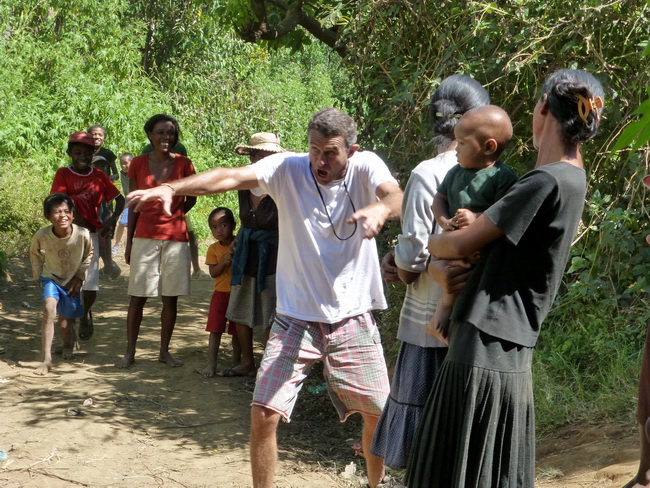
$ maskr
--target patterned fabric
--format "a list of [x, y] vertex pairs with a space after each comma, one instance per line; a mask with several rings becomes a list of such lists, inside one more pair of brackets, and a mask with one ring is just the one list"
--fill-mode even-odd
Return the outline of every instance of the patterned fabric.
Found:
[[329, 394], [342, 422], [354, 412], [376, 416], [380, 415], [389, 392], [389, 385], [379, 333], [371, 313], [366, 313], [332, 324], [310, 322], [278, 315], [273, 325], [264, 356], [259, 368], [252, 404], [265, 407], [280, 413], [285, 420], [289, 421], [298, 394], [311, 368], [316, 361], [322, 361]]
[[[425, 348], [402, 342], [398, 356], [391, 385], [391, 391], [374, 434], [371, 449], [371, 453], [384, 459], [384, 465], [398, 469], [405, 469], [412, 442], [425, 405], [435, 379], [447, 352], [447, 348]], [[414, 370], [419, 373], [413, 375]]]
[[243, 275], [241, 285], [231, 285], [231, 295], [226, 315], [228, 319], [236, 323], [246, 325], [251, 328], [259, 326], [266, 328], [270, 328], [275, 317], [276, 299], [276, 286], [275, 275], [269, 275], [265, 277], [265, 284], [263, 292], [257, 292], [256, 279], [252, 277]]

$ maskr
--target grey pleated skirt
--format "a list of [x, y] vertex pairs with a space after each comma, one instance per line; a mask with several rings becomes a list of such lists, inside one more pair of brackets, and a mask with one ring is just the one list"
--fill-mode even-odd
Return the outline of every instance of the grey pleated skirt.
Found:
[[532, 349], [497, 339], [481, 332], [469, 323], [452, 325], [449, 351], [429, 397], [411, 450], [405, 484], [410, 488], [532, 488], [534, 484], [534, 412], [531, 371]]
[[390, 394], [383, 411], [374, 435], [371, 447], [371, 453], [384, 459], [384, 464], [389, 467], [401, 469], [405, 468], [413, 439], [428, 397], [437, 374], [447, 353], [447, 347], [433, 348], [425, 348], [402, 342], [399, 352], [391, 386]]

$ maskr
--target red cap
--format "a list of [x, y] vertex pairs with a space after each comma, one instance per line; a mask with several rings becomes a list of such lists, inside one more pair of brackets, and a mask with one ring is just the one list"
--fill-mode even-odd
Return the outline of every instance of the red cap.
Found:
[[79, 131], [72, 134], [69, 139], [67, 143], [79, 143], [88, 145], [95, 148], [95, 142], [91, 135], [84, 131]]

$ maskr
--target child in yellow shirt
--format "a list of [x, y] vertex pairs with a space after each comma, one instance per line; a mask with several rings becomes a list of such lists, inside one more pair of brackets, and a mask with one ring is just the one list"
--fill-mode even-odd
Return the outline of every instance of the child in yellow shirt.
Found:
[[227, 320], [226, 316], [231, 288], [232, 257], [235, 240], [234, 231], [236, 224], [234, 216], [231, 210], [225, 207], [217, 207], [209, 214], [208, 221], [213, 237], [218, 240], [207, 249], [206, 262], [209, 267], [210, 276], [214, 279], [214, 290], [210, 306], [208, 318], [205, 330], [209, 332], [208, 365], [201, 373], [206, 377], [212, 377], [216, 375], [217, 362], [222, 333], [227, 332], [232, 336], [233, 352], [233, 358], [236, 362], [241, 353], [234, 324]]

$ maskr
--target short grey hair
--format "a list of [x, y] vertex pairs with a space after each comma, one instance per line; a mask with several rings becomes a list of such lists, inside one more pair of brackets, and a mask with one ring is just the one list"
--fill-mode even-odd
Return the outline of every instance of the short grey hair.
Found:
[[353, 119], [347, 114], [335, 108], [325, 108], [313, 115], [308, 124], [308, 132], [313, 130], [318, 132], [323, 136], [327, 138], [338, 136], [344, 136], [346, 147], [349, 148], [357, 142], [357, 126]]

